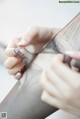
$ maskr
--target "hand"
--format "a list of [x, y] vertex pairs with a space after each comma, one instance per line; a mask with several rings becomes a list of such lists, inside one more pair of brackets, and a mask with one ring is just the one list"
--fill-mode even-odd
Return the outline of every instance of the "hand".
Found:
[[12, 40], [8, 45], [5, 51], [5, 53], [8, 57], [4, 64], [4, 65], [8, 70], [8, 72], [9, 74], [14, 76], [14, 78], [19, 79], [20, 79], [22, 75], [21, 71], [24, 67], [25, 64], [24, 64], [23, 60], [19, 57], [16, 56], [15, 52], [14, 51], [16, 47], [17, 49], [17, 46], [18, 42], [22, 39], [20, 38], [16, 38]]
[[[61, 109], [65, 111], [69, 112], [73, 114], [78, 115], [80, 116], [80, 73], [77, 72], [72, 70], [67, 66], [63, 63], [64, 57], [63, 55], [56, 55], [49, 67], [44, 71], [43, 72], [41, 78], [41, 83], [43, 87], [44, 90], [41, 98], [42, 100], [51, 105]], [[69, 56], [75, 59], [80, 60], [80, 53], [67, 53]]]
[[15, 48], [20, 47], [22, 50], [25, 46], [26, 48], [27, 49], [32, 52], [37, 52], [35, 51], [39, 52], [42, 47], [50, 40], [54, 37], [59, 30], [58, 29], [54, 29], [50, 28], [49, 30], [49, 28], [39, 27], [30, 27], [32, 28], [28, 28], [28, 29], [25, 35], [24, 35], [20, 38], [13, 39], [9, 44], [5, 52], [8, 57], [4, 65], [5, 65], [5, 66], [8, 70], [9, 74], [13, 75], [16, 79], [20, 79], [22, 75], [21, 70], [23, 70], [25, 64], [24, 64], [23, 60], [15, 55], [14, 50]]
[[40, 52], [40, 51], [46, 43], [52, 39], [59, 31], [59, 29], [52, 28], [40, 27], [29, 27], [27, 30], [26, 34], [22, 37], [22, 40], [17, 44], [21, 47], [25, 47], [28, 51], [32, 53], [36, 53]]

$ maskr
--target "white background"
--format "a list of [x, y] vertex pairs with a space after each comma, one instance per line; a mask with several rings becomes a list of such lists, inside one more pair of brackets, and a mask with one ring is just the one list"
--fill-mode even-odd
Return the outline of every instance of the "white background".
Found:
[[17, 36], [18, 35], [22, 35], [26, 30], [28, 26], [37, 25], [53, 27], [65, 27], [63, 26], [67, 24], [68, 20], [69, 22], [80, 10], [80, 3], [78, 4], [79, 3], [67, 4], [69, 3], [63, 4], [59, 3], [59, 1], [57, 0], [0, 0], [1, 4], [0, 2], [0, 40], [5, 41], [7, 43], [13, 38]]
[[[8, 44], [9, 41], [18, 35], [22, 35], [26, 30], [28, 26], [37, 25], [41, 26], [56, 27], [61, 27], [61, 28], [65, 26], [79, 11], [80, 13], [80, 3], [66, 4], [59, 4], [58, 0], [0, 0], [0, 41], [1, 41], [6, 44]], [[68, 113], [58, 112], [53, 115], [53, 117], [56, 119], [73, 119], [77, 119], [77, 118], [70, 115], [66, 114]], [[7, 74], [7, 72], [5, 72], [5, 75], [6, 79], [5, 80], [6, 85], [7, 85], [9, 77]], [[4, 74], [4, 69], [3, 71], [2, 69], [3, 73], [0, 70], [0, 74]], [[4, 76], [2, 75], [1, 76], [1, 80], [2, 78], [3, 80]], [[1, 65], [0, 67], [1, 69]]]

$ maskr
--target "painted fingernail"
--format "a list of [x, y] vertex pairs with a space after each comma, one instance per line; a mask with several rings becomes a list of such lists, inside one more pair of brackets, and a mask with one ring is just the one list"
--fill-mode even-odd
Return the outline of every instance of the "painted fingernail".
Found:
[[23, 39], [17, 44], [20, 45], [25, 45], [26, 44], [26, 40], [24, 39]]
[[15, 48], [14, 51], [14, 53], [15, 55], [19, 54], [20, 51], [19, 48]]
[[64, 61], [62, 62], [66, 63], [70, 62], [72, 58], [66, 54], [64, 54]]
[[15, 76], [16, 79], [20, 79], [22, 75], [21, 72], [18, 72]]
[[15, 48], [14, 51], [15, 55], [16, 55], [22, 58], [24, 57], [24, 50], [19, 48]]
[[23, 60], [24, 65], [28, 64], [27, 63], [27, 61], [25, 57]]

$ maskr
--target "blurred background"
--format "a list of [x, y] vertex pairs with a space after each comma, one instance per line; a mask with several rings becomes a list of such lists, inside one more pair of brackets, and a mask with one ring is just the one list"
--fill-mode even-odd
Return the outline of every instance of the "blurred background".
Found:
[[52, 27], [63, 27], [77, 14], [80, 10], [80, 4], [76, 3], [71, 4], [73, 3], [67, 4], [69, 3], [63, 4], [65, 3], [59, 3], [59, 0], [0, 0], [0, 41], [7, 44], [10, 40], [18, 35], [22, 35], [26, 30], [28, 26], [36, 25]]
[[[20, 36], [26, 31], [27, 27], [35, 25], [42, 26], [53, 27], [57, 27], [61, 28], [65, 26], [79, 11], [80, 13], [80, 3], [65, 3], [59, 3], [59, 0], [0, 0], [0, 58], [0, 67], [1, 71], [0, 72], [1, 78], [0, 80], [4, 78], [5, 79], [6, 77], [6, 85], [9, 78], [11, 78], [8, 74], [3, 67], [4, 66], [1, 66], [5, 59], [6, 58], [4, 54], [4, 50], [11, 39], [12, 40], [14, 37], [19, 36]], [[69, 115], [68, 117], [67, 115], [65, 119], [69, 119]], [[5, 77], [3, 77], [4, 73], [5, 70]], [[12, 84], [10, 82], [9, 83], [12, 87]], [[61, 113], [59, 116], [60, 117]], [[56, 119], [58, 119], [57, 117]], [[7, 87], [8, 89], [8, 86]]]

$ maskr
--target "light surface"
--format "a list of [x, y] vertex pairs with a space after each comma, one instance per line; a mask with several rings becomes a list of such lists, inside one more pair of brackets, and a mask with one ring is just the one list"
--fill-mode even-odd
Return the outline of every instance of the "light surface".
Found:
[[45, 119], [80, 119], [80, 117], [75, 116], [69, 113], [65, 112], [61, 110], [58, 111], [47, 118]]

